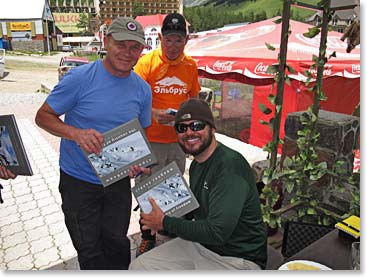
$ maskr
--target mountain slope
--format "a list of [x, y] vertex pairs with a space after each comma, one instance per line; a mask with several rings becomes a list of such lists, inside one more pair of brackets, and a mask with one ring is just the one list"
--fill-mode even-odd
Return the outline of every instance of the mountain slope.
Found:
[[190, 7], [201, 6], [205, 4], [211, 0], [184, 0], [183, 2], [185, 7]]

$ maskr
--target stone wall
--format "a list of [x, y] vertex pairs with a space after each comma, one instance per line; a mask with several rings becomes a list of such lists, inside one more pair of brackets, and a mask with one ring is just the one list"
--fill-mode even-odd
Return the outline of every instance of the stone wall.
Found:
[[45, 41], [43, 40], [39, 40], [21, 41], [16, 41], [12, 40], [11, 42], [12, 50], [15, 51], [19, 51], [19, 50], [23, 51], [46, 52], [47, 50], [46, 46], [45, 45]]
[[[356, 148], [360, 131], [360, 125], [359, 118], [354, 116], [338, 113], [320, 110], [317, 126], [317, 130], [320, 134], [316, 149], [319, 162], [326, 161], [330, 170], [337, 160], [341, 160], [345, 162], [345, 167], [349, 176], [353, 171], [354, 151]], [[335, 190], [335, 186], [332, 182], [330, 176], [325, 176], [317, 182], [315, 188], [319, 190], [320, 199], [327, 205], [331, 206], [338, 210], [344, 211], [349, 208], [349, 186], [345, 183], [346, 191], [342, 193]], [[289, 113], [285, 123], [285, 135], [281, 162], [287, 156], [291, 156], [297, 153], [297, 146], [296, 141], [298, 136], [297, 133], [302, 127], [299, 118], [302, 112]]]

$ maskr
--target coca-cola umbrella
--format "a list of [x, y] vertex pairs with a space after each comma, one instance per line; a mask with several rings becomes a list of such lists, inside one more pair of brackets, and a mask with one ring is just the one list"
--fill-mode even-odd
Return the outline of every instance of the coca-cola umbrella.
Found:
[[[205, 35], [190, 39], [187, 44], [185, 52], [197, 61], [200, 76], [213, 79], [239, 82], [256, 85], [265, 85], [273, 82], [273, 76], [265, 72], [269, 66], [278, 62], [278, 58], [281, 35], [281, 24], [273, 23], [277, 18], [267, 20], [238, 27], [218, 32], [210, 32]], [[289, 74], [289, 78], [304, 81], [308, 78], [304, 74], [305, 69], [316, 75], [316, 69], [309, 69], [314, 63], [311, 56], [315, 55], [318, 56], [320, 40], [320, 35], [313, 38], [308, 38], [303, 35], [312, 25], [290, 20], [291, 33], [288, 40], [287, 64], [296, 70], [297, 74]], [[336, 58], [332, 57], [325, 66], [324, 73], [324, 77], [338, 76], [349, 78], [360, 78], [360, 47], [355, 48], [350, 54], [346, 53], [347, 44], [340, 40], [342, 33], [328, 31], [327, 54], [336, 53]], [[276, 51], [271, 51], [266, 46], [267, 43], [275, 47]]]
[[[266, 72], [269, 66], [277, 64], [281, 38], [281, 24], [273, 23], [279, 17], [225, 30], [219, 32], [211, 31], [206, 34], [190, 39], [187, 44], [185, 52], [197, 61], [200, 77], [223, 81], [238, 82], [254, 85], [252, 107], [243, 106], [243, 110], [251, 114], [250, 135], [248, 140], [251, 144], [262, 147], [272, 138], [268, 126], [260, 124], [260, 120], [268, 121], [274, 114], [264, 115], [259, 108], [259, 103], [270, 105], [267, 95], [276, 93], [276, 87], [271, 87], [274, 82], [273, 75]], [[331, 57], [324, 67], [323, 91], [329, 99], [321, 103], [321, 108], [325, 110], [342, 113], [351, 114], [360, 100], [360, 49], [358, 45], [351, 53], [346, 53], [347, 43], [341, 41], [342, 33], [329, 31], [327, 38], [327, 57], [335, 51], [337, 57]], [[293, 74], [287, 72], [291, 80], [290, 86], [284, 85], [284, 99], [280, 135], [284, 138], [284, 121], [288, 113], [303, 110], [312, 104], [313, 98], [305, 84], [307, 78], [304, 72], [308, 70], [316, 78], [316, 68], [313, 68], [313, 55], [319, 56], [320, 35], [313, 38], [308, 38], [302, 35], [314, 26], [296, 21], [290, 20], [290, 27], [291, 33], [288, 40], [287, 64], [297, 71]], [[229, 102], [227, 97], [222, 97], [221, 110], [221, 115], [229, 114], [228, 109], [240, 110], [235, 101]], [[277, 49], [273, 52], [267, 48], [266, 42]], [[229, 95], [227, 91], [221, 91], [222, 95]]]

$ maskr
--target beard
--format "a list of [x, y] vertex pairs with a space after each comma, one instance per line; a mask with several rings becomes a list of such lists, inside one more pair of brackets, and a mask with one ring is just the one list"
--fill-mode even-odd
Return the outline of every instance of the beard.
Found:
[[186, 147], [185, 143], [183, 143], [179, 141], [179, 144], [181, 148], [184, 152], [185, 154], [189, 154], [194, 156], [194, 157], [200, 154], [210, 146], [213, 140], [213, 135], [214, 137], [210, 127], [207, 138], [199, 135], [194, 135], [188, 136], [183, 138], [183, 142], [184, 141], [194, 138], [200, 138], [201, 142], [202, 142], [198, 149], [194, 150], [192, 146]]

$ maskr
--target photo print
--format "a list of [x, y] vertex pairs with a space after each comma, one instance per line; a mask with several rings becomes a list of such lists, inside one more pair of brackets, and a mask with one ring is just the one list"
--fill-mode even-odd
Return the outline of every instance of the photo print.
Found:
[[149, 197], [152, 197], [160, 208], [165, 212], [189, 199], [191, 196], [182, 178], [178, 172], [176, 175], [170, 177], [157, 185], [150, 190], [146, 192], [139, 196], [137, 200], [140, 204], [140, 207], [144, 213], [150, 213], [152, 208], [148, 200]]
[[93, 165], [99, 176], [105, 176], [112, 173], [117, 170], [142, 158], [150, 154], [151, 153], [148, 147], [145, 143], [145, 140], [140, 132], [137, 132], [108, 146], [104, 147], [102, 151], [99, 155], [93, 154], [89, 155], [88, 157]]
[[19, 165], [14, 148], [13, 144], [12, 144], [8, 130], [7, 126], [1, 125], [0, 128], [0, 164], [6, 166], [17, 166]]
[[177, 166], [176, 162], [173, 162], [153, 174], [144, 178], [133, 187], [132, 190], [134, 196], [139, 204], [141, 210], [145, 213], [151, 213], [152, 207], [148, 199], [152, 197], [160, 208], [166, 215], [179, 217], [184, 215], [199, 207], [199, 205], [196, 199], [182, 174]]
[[138, 119], [134, 119], [105, 133], [104, 134], [104, 143], [103, 148], [100, 154], [89, 154], [84, 152], [89, 162], [104, 186], [107, 186], [129, 175], [129, 167], [132, 165], [137, 165], [146, 167], [153, 164], [157, 161], [155, 156], [142, 128]]
[[15, 174], [18, 175], [32, 176], [33, 172], [26, 153], [18, 128], [16, 120], [14, 114], [10, 114], [8, 115], [1, 115], [0, 118], [0, 164], [8, 168]]

